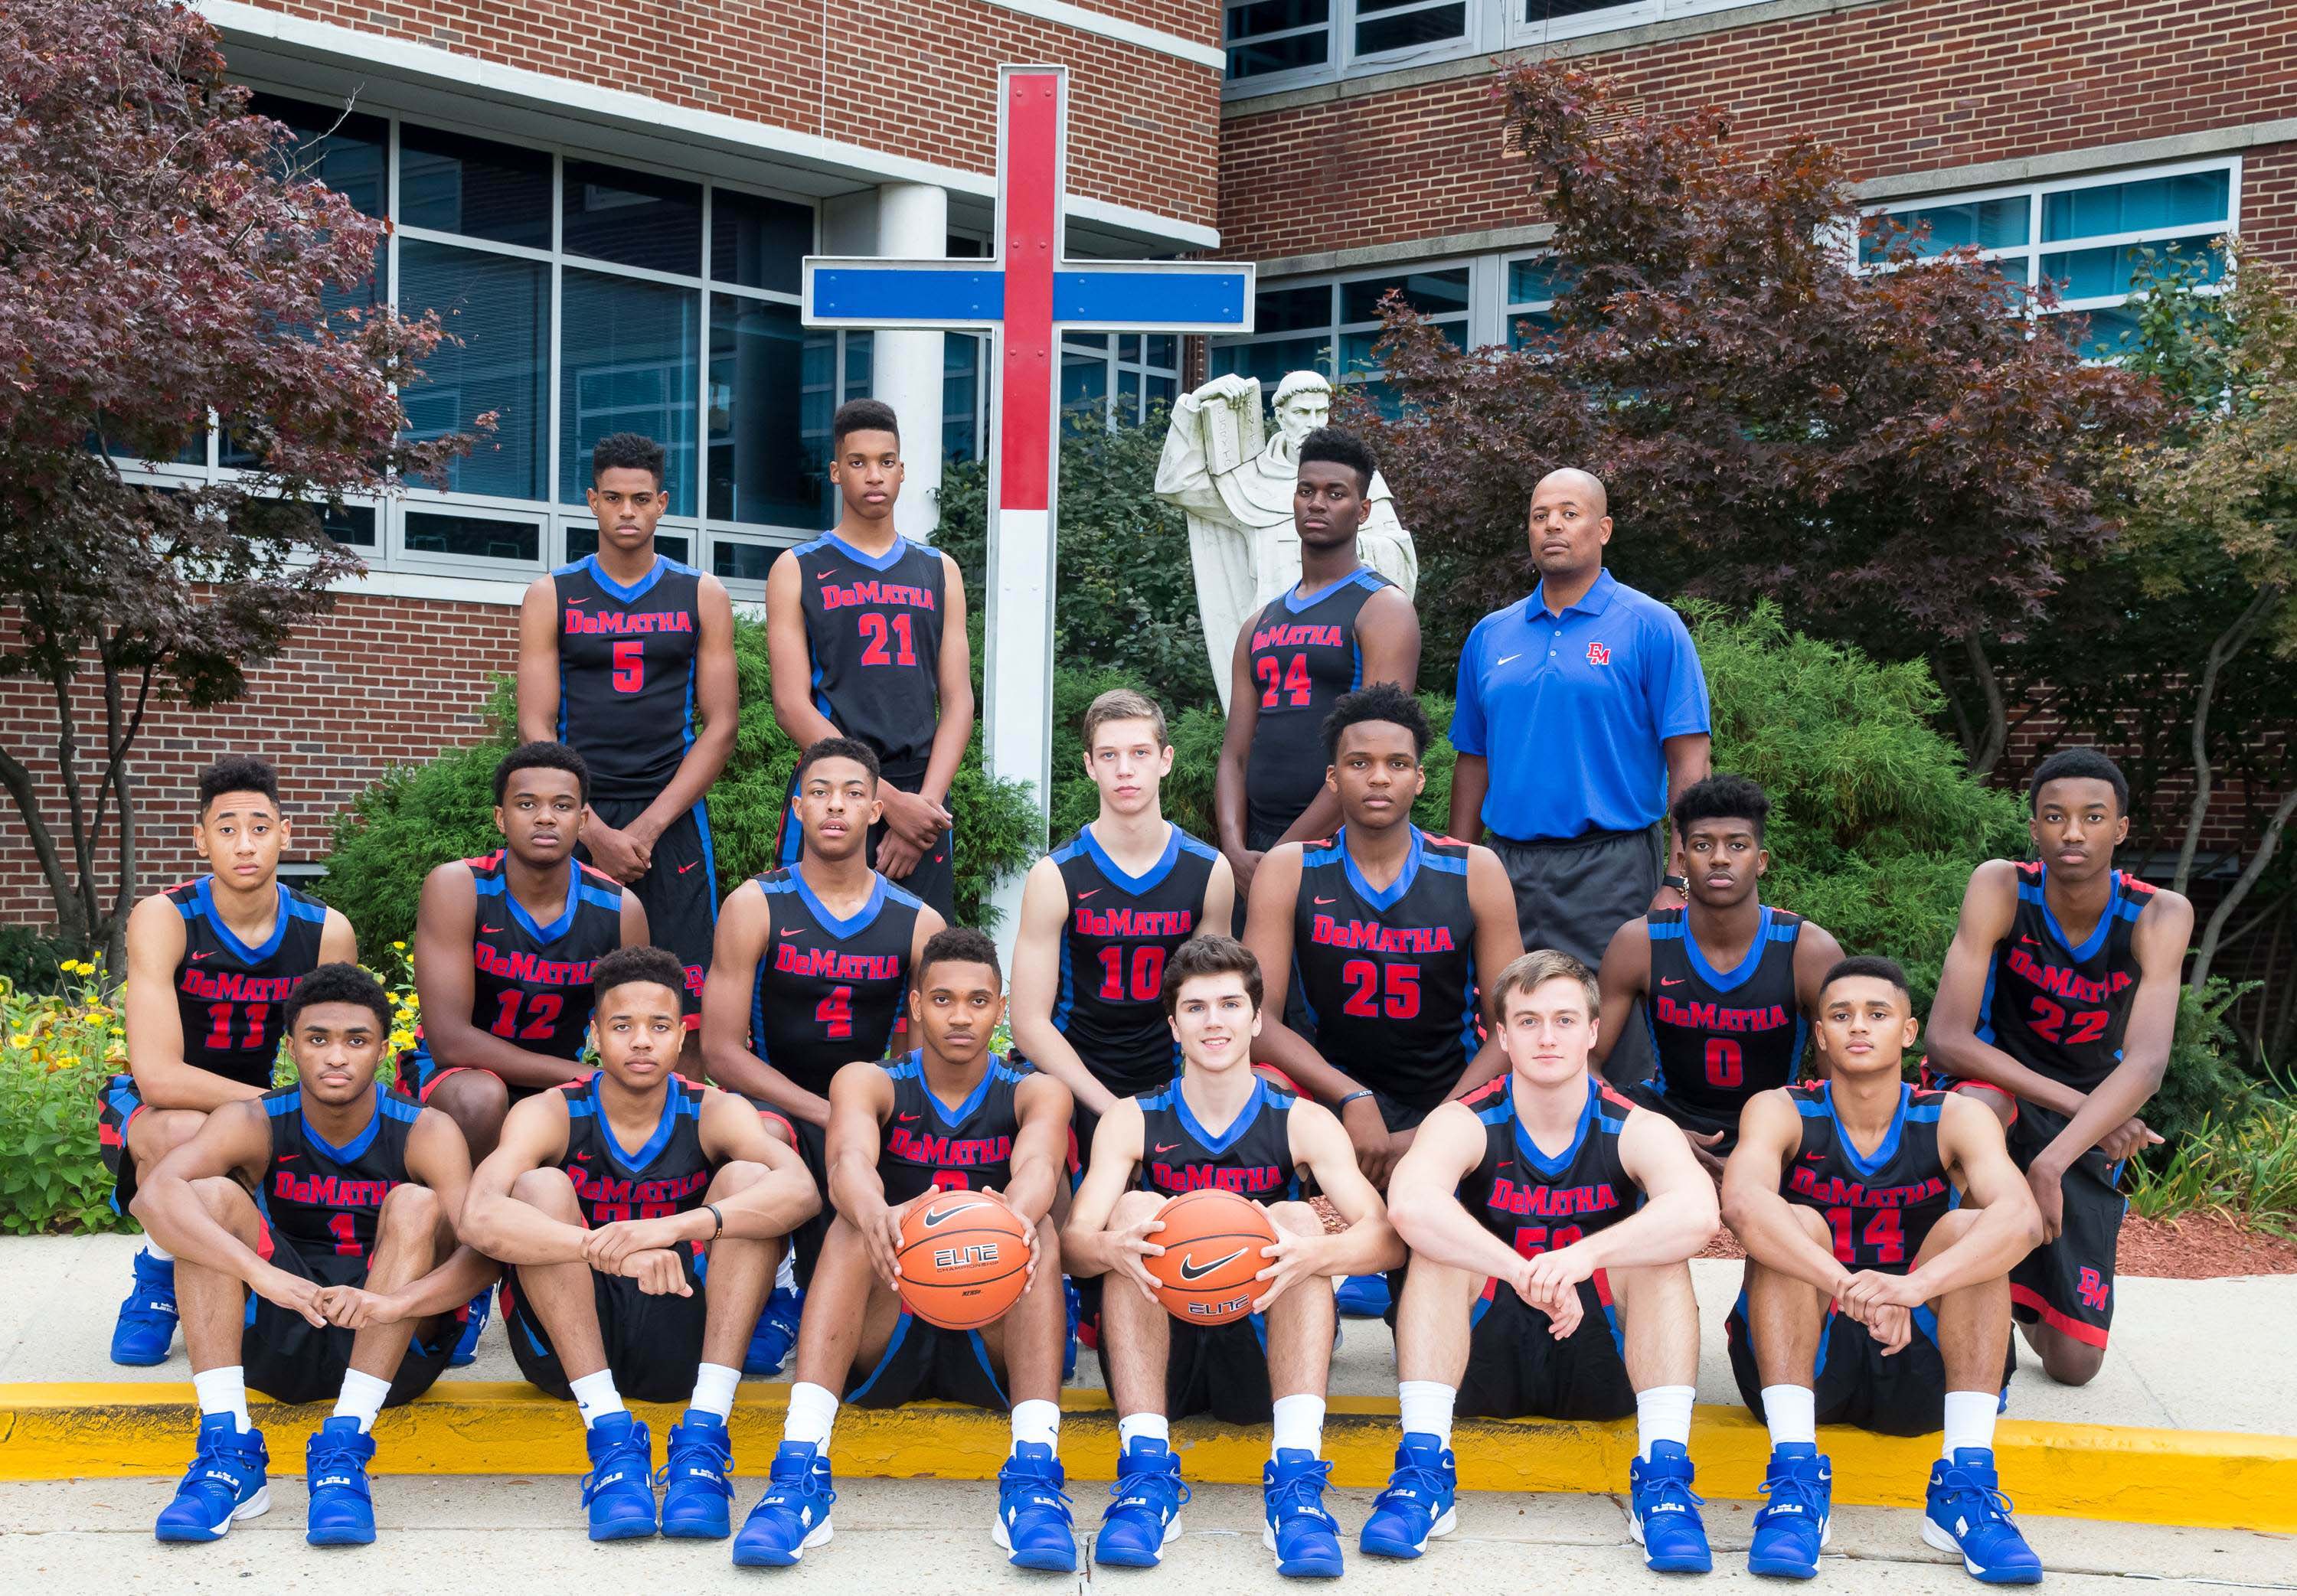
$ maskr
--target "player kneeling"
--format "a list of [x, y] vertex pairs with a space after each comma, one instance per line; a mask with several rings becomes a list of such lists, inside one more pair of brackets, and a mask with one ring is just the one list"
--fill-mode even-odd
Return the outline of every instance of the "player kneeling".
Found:
[[[1119, 1419], [1119, 1475], [1093, 1551], [1097, 1563], [1150, 1567], [1179, 1531], [1178, 1510], [1187, 1493], [1169, 1444], [1169, 1418], [1208, 1411], [1229, 1423], [1273, 1425], [1272, 1460], [1264, 1471], [1265, 1538], [1283, 1575], [1332, 1577], [1343, 1571], [1337, 1524], [1321, 1504], [1330, 1466], [1319, 1459], [1336, 1317], [1332, 1278], [1375, 1273], [1400, 1263], [1404, 1251], [1339, 1121], [1327, 1108], [1277, 1090], [1250, 1068], [1250, 1045], [1260, 1026], [1263, 982], [1253, 953], [1231, 937], [1199, 934], [1173, 950], [1164, 971], [1163, 1000], [1182, 1057], [1179, 1076], [1159, 1093], [1120, 1099], [1100, 1121], [1062, 1239], [1070, 1271], [1078, 1276], [1122, 1275], [1104, 1290], [1099, 1353]], [[1261, 1202], [1275, 1235], [1247, 1320], [1174, 1325], [1144, 1260], [1160, 1255], [1158, 1212], [1171, 1197], [1212, 1189]], [[1330, 1235], [1301, 1197], [1304, 1172], [1335, 1204], [1348, 1228]], [[1196, 1279], [1236, 1261], [1232, 1249], [1221, 1257], [1181, 1256], [1178, 1279]]]
[[794, 1150], [769, 1137], [756, 1111], [738, 1097], [688, 1083], [674, 1074], [683, 1038], [683, 967], [666, 950], [624, 947], [598, 959], [592, 989], [592, 1036], [602, 1066], [591, 1075], [517, 1102], [505, 1120], [498, 1147], [474, 1174], [463, 1228], [466, 1240], [511, 1267], [502, 1295], [509, 1340], [523, 1373], [544, 1391], [578, 1403], [593, 1469], [582, 1486], [593, 1540], [650, 1536], [657, 1531], [650, 1432], [623, 1408], [623, 1396], [665, 1403], [691, 1393], [685, 1418], [671, 1430], [660, 1530], [674, 1537], [723, 1538], [730, 1534], [731, 1452], [726, 1427], [746, 1348], [787, 1232], [819, 1209], [819, 1195]]
[[1967, 1571], [1985, 1583], [2035, 1584], [2042, 1571], [1999, 1495], [1991, 1441], [2010, 1353], [2010, 1271], [2041, 1238], [2039, 1213], [1994, 1116], [1975, 1100], [1904, 1084], [1900, 1060], [1919, 1032], [1904, 974], [1889, 959], [1854, 957], [1837, 963], [1821, 988], [1818, 1043], [1830, 1079], [1764, 1092], [1749, 1102], [1724, 1181], [1725, 1213], [1748, 1254], [1744, 1294], [1728, 1325], [1732, 1361], [1744, 1400], [1769, 1427], [1773, 1450], [1749, 1555], [1752, 1573], [1814, 1577], [1831, 1518], [1831, 1466], [1816, 1448], [1815, 1424], [1841, 1423], [1906, 1436], [1944, 1429], [1943, 1452], [1930, 1478], [1923, 1539], [1962, 1554]]
[[201, 1416], [196, 1456], [155, 1527], [161, 1542], [209, 1542], [268, 1509], [266, 1445], [247, 1409], [249, 1386], [287, 1403], [338, 1398], [308, 1446], [308, 1541], [316, 1545], [372, 1543], [375, 1526], [366, 1469], [376, 1449], [368, 1431], [381, 1408], [412, 1401], [439, 1378], [457, 1339], [457, 1312], [494, 1277], [495, 1265], [455, 1241], [455, 1224], [471, 1176], [467, 1151], [454, 1122], [375, 1083], [391, 1021], [388, 996], [371, 975], [351, 964], [325, 964], [302, 977], [283, 1014], [298, 1084], [220, 1106], [146, 1177], [132, 1211], [177, 1259], [177, 1287]]
[[1453, 1526], [1456, 1470], [1449, 1443], [1453, 1415], [1591, 1419], [1637, 1416], [1639, 1452], [1631, 1467], [1630, 1526], [1653, 1570], [1703, 1573], [1712, 1566], [1687, 1451], [1699, 1354], [1698, 1312], [1687, 1262], [1717, 1230], [1716, 1192], [1679, 1127], [1611, 1093], [1589, 1070], [1600, 1013], [1597, 983], [1580, 962], [1553, 950], [1526, 953], [1500, 974], [1494, 991], [1510, 1073], [1429, 1115], [1390, 1180], [1390, 1205], [1412, 1253], [1395, 1320], [1403, 1431], [1394, 1472], [1362, 1534], [1365, 1552], [1411, 1559]]
[[[1047, 1216], [1058, 1189], [1072, 1105], [1069, 1091], [1053, 1078], [1012, 1068], [988, 1046], [1002, 1011], [1000, 966], [993, 942], [977, 929], [947, 928], [926, 942], [908, 1003], [920, 1048], [895, 1060], [848, 1064], [831, 1080], [826, 1156], [835, 1213], [805, 1296], [786, 1427], [768, 1488], [734, 1543], [737, 1565], [788, 1566], [831, 1537], [832, 1477], [827, 1450], [840, 1398], [876, 1409], [934, 1398], [1012, 1411], [1012, 1450], [1001, 1471], [994, 1539], [1020, 1567], [1075, 1571], [1076, 1549], [1057, 1452], [1059, 1390], [1066, 1335], [1058, 1240]], [[969, 1329], [941, 1329], [913, 1312], [902, 1297], [903, 1222], [938, 1197], [966, 1192], [999, 1192], [1004, 1207], [1031, 1233], [1025, 1287], [1001, 1313]], [[921, 1222], [964, 1233], [963, 1205], [928, 1210]]]

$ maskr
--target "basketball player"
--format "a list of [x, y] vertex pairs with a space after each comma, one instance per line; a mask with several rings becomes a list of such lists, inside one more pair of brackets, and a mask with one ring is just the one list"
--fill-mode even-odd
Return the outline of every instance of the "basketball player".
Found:
[[[130, 1210], [139, 1178], [197, 1133], [208, 1115], [231, 1102], [261, 1097], [272, 1086], [284, 1023], [283, 1007], [298, 980], [322, 963], [356, 961], [356, 940], [345, 917], [277, 880], [278, 857], [292, 834], [271, 767], [259, 759], [229, 755], [200, 776], [192, 840], [210, 873], [141, 900], [127, 923], [125, 1016], [129, 1074], [111, 1078], [98, 1099], [100, 1151], [115, 1181], [114, 1211]], [[166, 1361], [177, 1320], [172, 1256], [161, 1242], [149, 1239], [134, 1262], [134, 1282], [115, 1322], [110, 1357], [123, 1365], [149, 1366]]]
[[[884, 770], [883, 813], [869, 831], [867, 862], [934, 909], [945, 923], [954, 913], [954, 846], [948, 796], [971, 735], [975, 706], [962, 578], [954, 560], [936, 548], [909, 542], [894, 527], [894, 507], [904, 479], [897, 419], [890, 405], [862, 398], [841, 405], [833, 420], [832, 479], [842, 498], [840, 519], [832, 531], [783, 553], [769, 571], [765, 599], [776, 723], [801, 747], [838, 736], [868, 745]], [[802, 856], [796, 788], [778, 842], [780, 864], [794, 867]]]
[[1807, 1579], [1815, 1575], [1831, 1515], [1831, 1462], [1816, 1450], [1815, 1425], [1841, 1423], [1909, 1436], [1943, 1429], [1942, 1455], [1931, 1472], [1922, 1536], [1933, 1547], [1960, 1552], [1968, 1573], [1987, 1583], [2036, 1584], [2042, 1573], [1999, 1492], [1991, 1443], [2010, 1355], [2010, 1270], [2040, 1238], [2039, 1214], [1992, 1117], [1967, 1099], [1902, 1083], [1900, 1062], [1919, 1032], [1904, 973], [1888, 958], [1842, 959], [1824, 980], [1817, 1038], [1827, 1079], [1766, 1090], [1750, 1099], [1723, 1183], [1725, 1215], [1748, 1254], [1743, 1295], [1727, 1323], [1732, 1362], [1745, 1402], [1769, 1427], [1773, 1449], [1748, 1559], [1751, 1573]]
[[[1321, 1504], [1330, 1466], [1319, 1459], [1336, 1318], [1330, 1279], [1390, 1269], [1404, 1254], [1379, 1195], [1359, 1169], [1346, 1134], [1326, 1108], [1279, 1090], [1250, 1068], [1249, 1046], [1262, 1022], [1263, 983], [1258, 964], [1242, 942], [1210, 933], [1186, 941], [1166, 961], [1163, 1000], [1183, 1060], [1179, 1076], [1157, 1093], [1120, 1099], [1102, 1119], [1062, 1238], [1066, 1265], [1077, 1276], [1111, 1275], [1104, 1289], [1099, 1355], [1119, 1421], [1118, 1482], [1093, 1548], [1097, 1563], [1150, 1567], [1179, 1531], [1178, 1510], [1187, 1493], [1169, 1440], [1169, 1419], [1207, 1411], [1227, 1423], [1272, 1425], [1272, 1460], [1264, 1472], [1265, 1539], [1282, 1575], [1330, 1578], [1343, 1570], [1337, 1524]], [[1142, 1259], [1165, 1250], [1155, 1241], [1159, 1207], [1173, 1196], [1212, 1187], [1261, 1202], [1279, 1237], [1259, 1277], [1269, 1282], [1250, 1319], [1221, 1325], [1176, 1324], [1157, 1298]], [[1312, 1185], [1332, 1201], [1347, 1227], [1330, 1235], [1301, 1197]]]
[[583, 1073], [578, 1066], [589, 1030], [590, 987], [597, 960], [619, 947], [647, 945], [649, 926], [636, 892], [572, 857], [588, 794], [588, 773], [580, 755], [562, 744], [537, 741], [506, 754], [494, 773], [495, 824], [506, 845], [487, 855], [439, 865], [424, 880], [414, 940], [413, 967], [424, 1020], [408, 1080], [424, 1104], [441, 1109], [460, 1126], [477, 1161], [491, 1153], [509, 1105]]
[[[884, 1059], [905, 1011], [911, 971], [931, 937], [944, 927], [940, 914], [869, 866], [865, 844], [885, 791], [874, 752], [855, 738], [828, 737], [807, 749], [794, 777], [803, 853], [797, 863], [766, 872], [737, 889], [725, 904], [706, 994], [704, 1046], [709, 1079], [786, 1122], [807, 1170], [820, 1189], [827, 1190], [827, 1137], [831, 1080], [846, 1063]], [[826, 1213], [800, 1227], [793, 1240], [798, 1286], [809, 1279], [830, 1221]]]
[[[830, 1505], [836, 1497], [827, 1449], [841, 1396], [860, 1407], [887, 1408], [926, 1398], [1011, 1411], [1013, 1446], [1001, 1471], [993, 1538], [1016, 1567], [1074, 1572], [1077, 1555], [1057, 1447], [1066, 1331], [1058, 1239], [1049, 1214], [1060, 1181], [1071, 1099], [1055, 1078], [1011, 1067], [989, 1047], [1002, 1010], [1001, 975], [994, 942], [976, 929], [948, 928], [933, 936], [918, 958], [910, 1007], [920, 1046], [895, 1063], [851, 1063], [831, 1082], [830, 1198], [836, 1210], [808, 1290], [784, 1436], [767, 1490], [734, 1543], [737, 1565], [788, 1566], [831, 1537]], [[994, 1191], [1034, 1234], [1033, 1271], [1020, 1299], [1000, 1319], [972, 1332], [940, 1329], [909, 1313], [897, 1295], [902, 1225], [910, 1208], [943, 1191]]]
[[687, 1024], [696, 1024], [718, 905], [714, 860], [705, 797], [734, 748], [738, 695], [730, 602], [719, 579], [660, 555], [654, 529], [668, 506], [663, 446], [638, 434], [618, 432], [594, 447], [588, 502], [597, 522], [597, 552], [533, 581], [523, 601], [518, 679], [518, 722], [521, 740], [563, 742], [584, 757], [590, 782], [580, 839], [589, 863], [637, 892], [654, 942], [677, 953], [686, 969]]
[[1370, 681], [1398, 683], [1408, 693], [1416, 684], [1421, 642], [1417, 613], [1404, 592], [1359, 561], [1356, 539], [1369, 512], [1368, 490], [1377, 465], [1370, 450], [1352, 434], [1330, 426], [1312, 432], [1301, 443], [1293, 521], [1301, 546], [1302, 577], [1293, 588], [1270, 601], [1239, 634], [1233, 658], [1233, 682], [1214, 799], [1220, 848], [1233, 868], [1238, 893], [1248, 897], [1264, 855], [1277, 844], [1330, 836], [1340, 817], [1338, 796], [1321, 778], [1326, 761], [1321, 728], [1339, 696]]
[[1702, 1164], [1717, 1175], [1737, 1139], [1741, 1110], [1750, 1098], [1799, 1080], [1809, 1016], [1815, 1014], [1819, 984], [1843, 955], [1835, 937], [1803, 917], [1760, 902], [1758, 885], [1770, 861], [1763, 839], [1770, 802], [1759, 785], [1742, 776], [1712, 774], [1684, 790], [1670, 814], [1686, 875], [1688, 906], [1651, 911], [1618, 927], [1603, 955], [1599, 980], [1604, 1008], [1593, 1057], [1600, 1070], [1642, 1004], [1656, 1044], [1659, 1072], [1651, 1081], [1623, 1088], [1620, 1095], [1665, 1115], [1684, 1130]]
[[[1426, 778], [1420, 763], [1431, 732], [1418, 700], [1395, 684], [1382, 682], [1341, 696], [1323, 724], [1321, 752], [1344, 824], [1326, 841], [1280, 843], [1263, 859], [1246, 936], [1270, 980], [1273, 1012], [1296, 983], [1306, 1011], [1303, 1027], [1264, 1026], [1254, 1055], [1340, 1114], [1367, 1177], [1381, 1188], [1428, 1111], [1504, 1069], [1494, 1010], [1480, 991], [1478, 973], [1503, 970], [1522, 951], [1511, 886], [1497, 857], [1487, 848], [1428, 835], [1410, 818]], [[1363, 1316], [1386, 1312], [1392, 1298], [1387, 1280], [1351, 1279], [1341, 1287], [1341, 1311]]]
[[2045, 1240], [2011, 1274], [2013, 1309], [2049, 1376], [2063, 1384], [2085, 1385], [2101, 1368], [2110, 1327], [2119, 1230], [2126, 1204], [2116, 1187], [2123, 1161], [2159, 1138], [2137, 1115], [2161, 1082], [2172, 1040], [2194, 910], [2181, 894], [2157, 889], [2112, 868], [2113, 851], [2127, 836], [2128, 784], [2116, 765], [2092, 748], [2067, 748], [2037, 768], [2029, 790], [2034, 862], [1988, 861], [1973, 873], [1941, 976], [1928, 1038], [1939, 1083], [1979, 1097], [2006, 1125], [2010, 1155], [2026, 1174], [2043, 1220]]
[[1638, 1452], [1630, 1468], [1629, 1526], [1652, 1570], [1703, 1573], [1712, 1566], [1687, 1451], [1699, 1357], [1698, 1311], [1687, 1260], [1711, 1238], [1718, 1226], [1716, 1190], [1672, 1123], [1614, 1095], [1590, 1069], [1600, 1003], [1594, 977], [1569, 955], [1542, 949], [1510, 963], [1492, 985], [1509, 1072], [1464, 1099], [1432, 1112], [1390, 1181], [1390, 1209], [1412, 1251], [1395, 1320], [1403, 1436], [1392, 1477], [1361, 1534], [1363, 1551], [1409, 1559], [1455, 1525], [1456, 1468], [1449, 1443], [1453, 1415], [1637, 1420]]
[[624, 1397], [663, 1403], [691, 1393], [684, 1419], [671, 1430], [660, 1529], [670, 1536], [722, 1539], [729, 1535], [732, 1460], [726, 1424], [740, 1376], [739, 1362], [770, 1285], [784, 1237], [819, 1209], [819, 1197], [794, 1151], [768, 1135], [757, 1113], [735, 1096], [688, 1084], [674, 1074], [683, 1038], [681, 967], [675, 954], [647, 947], [620, 949], [597, 961], [590, 1025], [601, 1067], [588, 1078], [534, 1095], [510, 1109], [497, 1149], [474, 1173], [462, 1226], [465, 1239], [511, 1268], [503, 1289], [508, 1337], [523, 1374], [548, 1394], [577, 1403], [593, 1468], [582, 1486], [592, 1540], [650, 1537], [657, 1529], [650, 1431], [624, 1409]]
[[391, 1024], [389, 999], [374, 977], [354, 965], [333, 962], [310, 972], [286, 1000], [280, 1016], [297, 1084], [218, 1107], [193, 1136], [149, 1172], [133, 1211], [180, 1258], [179, 1285], [200, 1421], [194, 1460], [154, 1527], [163, 1543], [220, 1540], [235, 1522], [268, 1511], [267, 1448], [246, 1405], [250, 1386], [285, 1403], [335, 1398], [335, 1409], [308, 1441], [308, 1541], [313, 1545], [367, 1544], [376, 1534], [366, 1468], [376, 1449], [369, 1431], [381, 1409], [418, 1397], [445, 1370], [461, 1305], [495, 1276], [495, 1266], [457, 1241], [455, 1225], [471, 1174], [466, 1148], [451, 1121], [375, 1082]]

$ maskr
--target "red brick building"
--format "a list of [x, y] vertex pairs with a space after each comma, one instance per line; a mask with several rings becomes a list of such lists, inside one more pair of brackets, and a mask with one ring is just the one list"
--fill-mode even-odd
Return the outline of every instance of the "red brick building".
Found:
[[[316, 860], [329, 814], [386, 766], [472, 736], [493, 674], [511, 668], [516, 597], [531, 577], [588, 550], [582, 461], [597, 435], [634, 427], [671, 446], [670, 547], [754, 598], [773, 551], [827, 522], [819, 454], [836, 402], [866, 391], [894, 401], [912, 438], [910, 511], [927, 525], [939, 462], [979, 449], [981, 350], [971, 337], [806, 333], [797, 324], [798, 262], [806, 252], [979, 253], [992, 221], [995, 70], [1000, 62], [1060, 62], [1073, 70], [1071, 253], [1122, 258], [1206, 252], [1259, 263], [1258, 331], [1199, 352], [1170, 339], [1073, 338], [1063, 359], [1066, 397], [1128, 420], [1172, 396], [1186, 373], [1325, 368], [1363, 375], [1379, 298], [1395, 285], [1467, 345], [1497, 342], [1545, 303], [1544, 231], [1490, 101], [1493, 57], [1537, 51], [1584, 56], [1653, 112], [1721, 102], [1754, 144], [1808, 129], [1842, 148], [1870, 204], [1927, 216], [1939, 242], [1979, 243], [2029, 282], [2046, 275], [2111, 339], [2136, 246], [2241, 232], [2278, 257], [2297, 257], [2297, 4], [2265, 0], [2186, 5], [1988, 0], [910, 0], [905, 4], [547, 0], [513, 8], [480, 0], [202, 0], [236, 72], [299, 130], [330, 181], [395, 227], [372, 292], [409, 311], [435, 307], [462, 339], [406, 397], [415, 427], [436, 435], [497, 410], [500, 432], [442, 490], [357, 510], [339, 530], [372, 564], [331, 619], [218, 715], [159, 715], [136, 760], [147, 883], [186, 867], [169, 800], [214, 753], [242, 747], [279, 761], [305, 826], [293, 853]], [[0, 920], [46, 917], [31, 852], [15, 826], [0, 828]], [[53, 737], [49, 706], [23, 683], [0, 687], [12, 747]], [[230, 471], [227, 440], [200, 459], [152, 469], [155, 481]]]

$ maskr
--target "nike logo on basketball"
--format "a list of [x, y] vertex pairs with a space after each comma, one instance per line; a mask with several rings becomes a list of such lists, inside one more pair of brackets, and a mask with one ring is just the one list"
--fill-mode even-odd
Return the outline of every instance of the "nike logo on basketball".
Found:
[[1181, 1263], [1179, 1271], [1183, 1281], [1193, 1281], [1243, 1256], [1245, 1249], [1240, 1248], [1219, 1259], [1199, 1265], [1185, 1255]]
[[925, 1228], [928, 1230], [937, 1228], [943, 1223], [958, 1215], [986, 1205], [985, 1204], [970, 1204], [926, 1214], [924, 1218]]
[[1521, 657], [1520, 652], [1500, 657], [1495, 662], [1496, 665], [1503, 665], [1517, 658]]

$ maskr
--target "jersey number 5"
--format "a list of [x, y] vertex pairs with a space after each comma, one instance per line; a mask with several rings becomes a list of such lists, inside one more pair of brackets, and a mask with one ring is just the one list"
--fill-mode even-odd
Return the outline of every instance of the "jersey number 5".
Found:
[[645, 673], [644, 642], [642, 638], [614, 640], [611, 645], [613, 667], [611, 685], [617, 693], [636, 694], [643, 688]]

